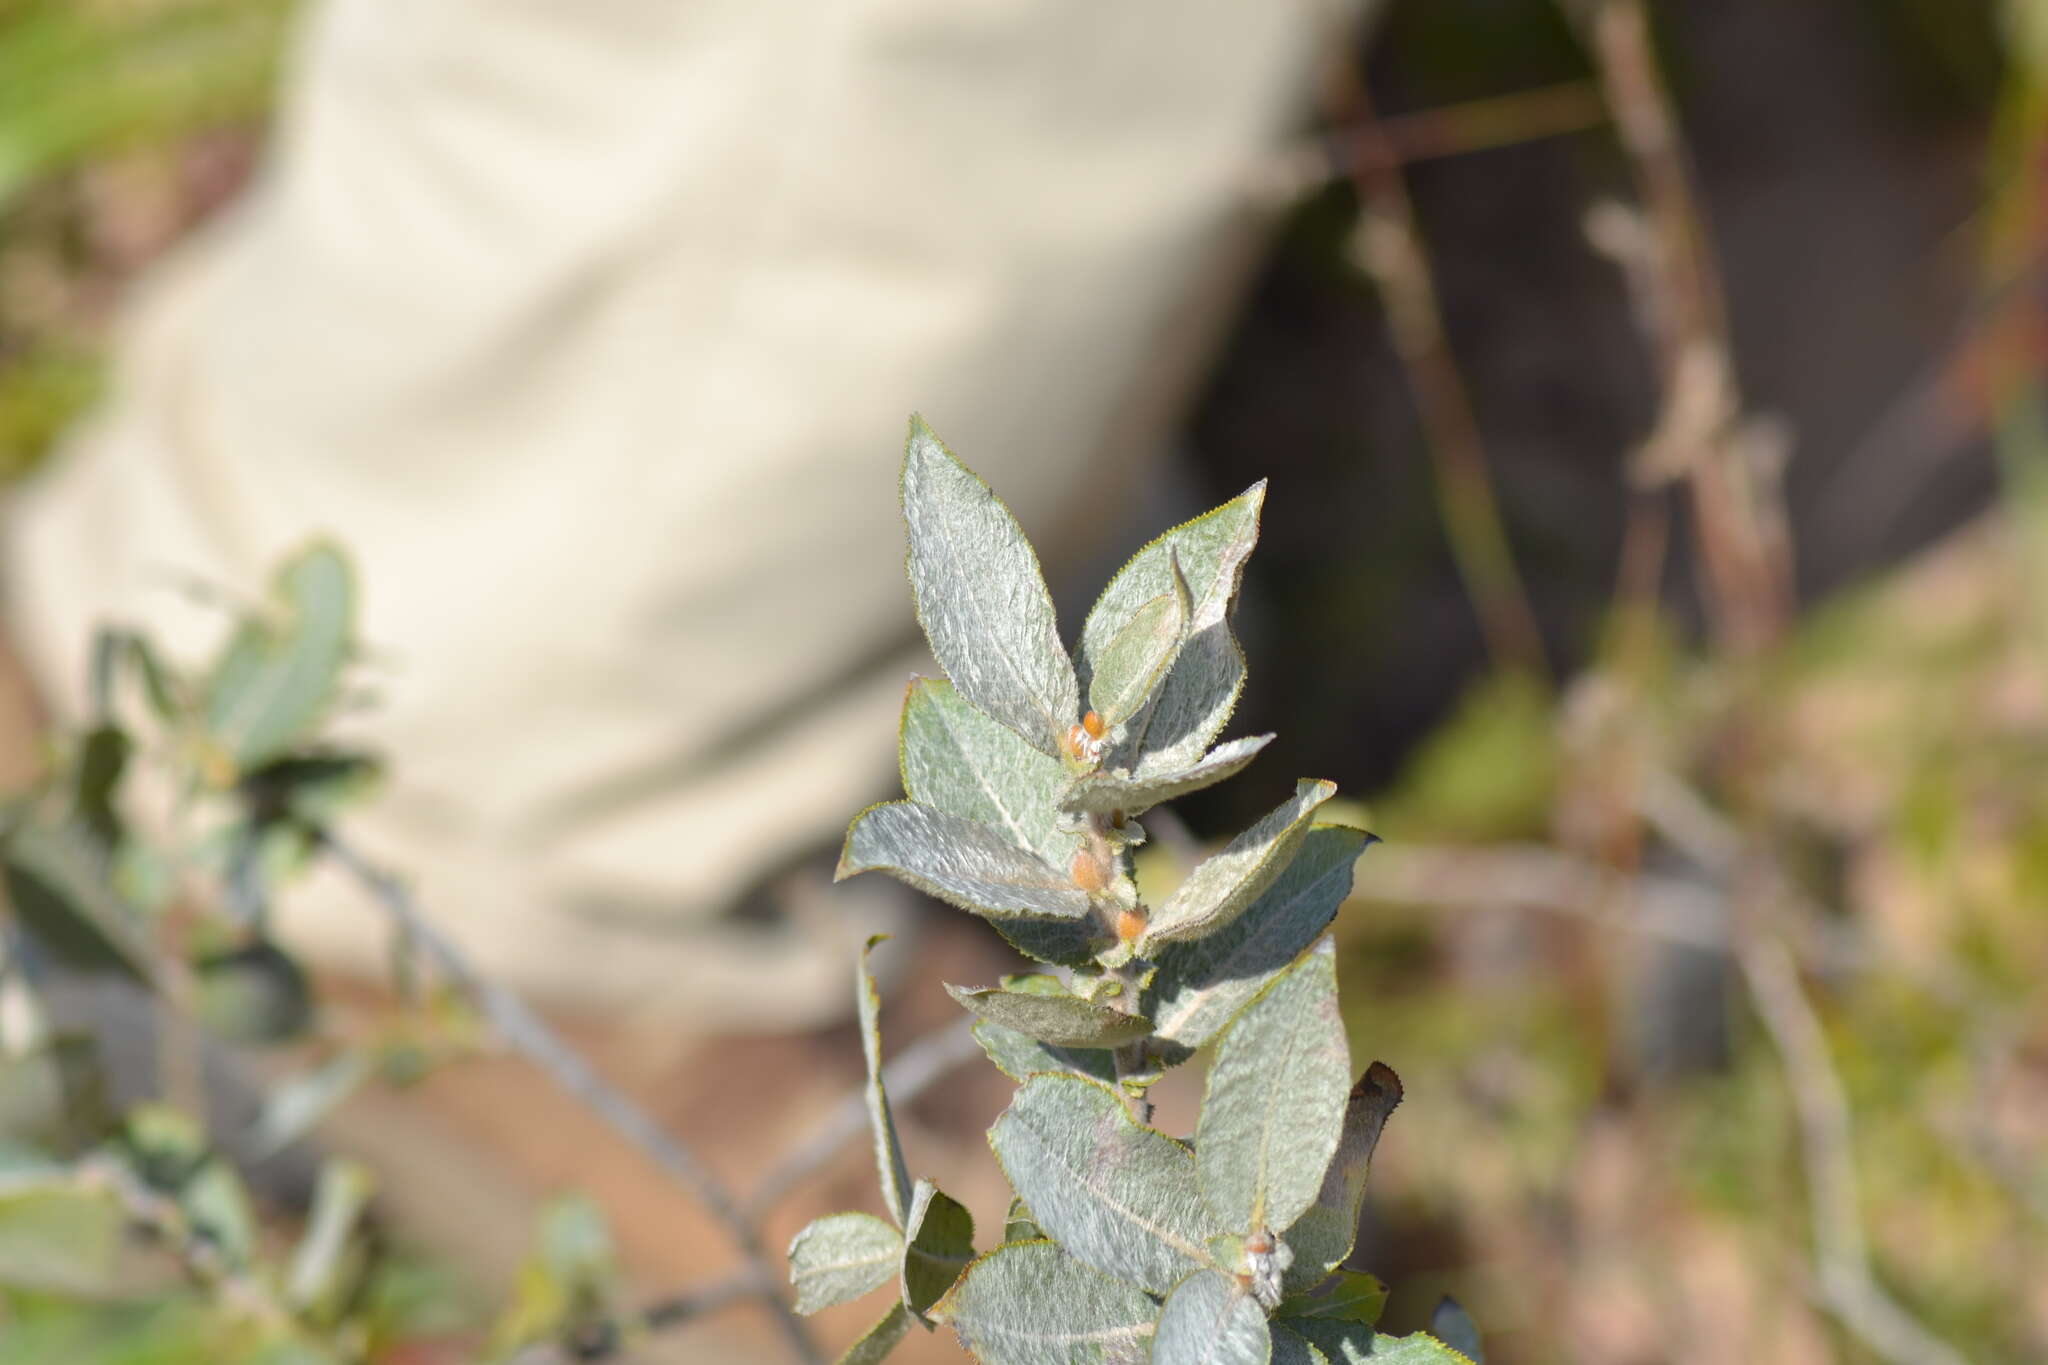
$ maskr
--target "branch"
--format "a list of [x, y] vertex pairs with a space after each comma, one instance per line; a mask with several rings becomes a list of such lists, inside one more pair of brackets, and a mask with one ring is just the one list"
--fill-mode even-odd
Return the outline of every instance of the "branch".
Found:
[[365, 888], [426, 957], [476, 1006], [508, 1044], [531, 1059], [565, 1091], [684, 1186], [722, 1224], [742, 1256], [755, 1294], [768, 1304], [789, 1347], [807, 1365], [820, 1360], [806, 1328], [777, 1288], [779, 1281], [756, 1230], [733, 1195], [685, 1144], [664, 1130], [628, 1096], [607, 1081], [549, 1025], [515, 994], [483, 977], [426, 918], [405, 886], [371, 864], [330, 832], [321, 831], [320, 842]]

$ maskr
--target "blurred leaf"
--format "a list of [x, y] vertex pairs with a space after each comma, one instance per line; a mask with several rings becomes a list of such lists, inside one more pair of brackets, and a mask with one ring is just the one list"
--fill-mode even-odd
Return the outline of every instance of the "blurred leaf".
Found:
[[880, 995], [867, 961], [876, 945], [887, 938], [886, 934], [870, 937], [860, 953], [857, 971], [857, 995], [860, 1027], [867, 1075], [866, 1098], [875, 1145], [879, 1182], [886, 1209], [899, 1228], [907, 1224], [911, 1182], [882, 1081], [881, 1046], [878, 1023]]
[[1193, 766], [1171, 770], [1160, 770], [1144, 777], [1100, 770], [1074, 778], [1059, 795], [1058, 808], [1067, 812], [1138, 815], [1155, 806], [1223, 781], [1239, 772], [1274, 738], [1272, 734], [1237, 739], [1218, 746]]
[[244, 620], [206, 683], [206, 729], [240, 775], [260, 767], [304, 741], [334, 699], [352, 643], [356, 595], [350, 569], [340, 550], [320, 541], [285, 563], [274, 580], [272, 614]]
[[1212, 1269], [1189, 1275], [1168, 1296], [1159, 1317], [1151, 1358], [1153, 1365], [1267, 1365], [1271, 1355], [1270, 1333], [1264, 1312], [1237, 1279]]
[[105, 1092], [105, 1078], [96, 1039], [88, 1036], [60, 1035], [27, 1052], [0, 1056], [0, 1142], [31, 1143], [41, 1148], [71, 1155], [111, 1132], [114, 1122]]
[[1352, 1250], [1366, 1189], [1371, 1157], [1387, 1118], [1403, 1098], [1398, 1076], [1384, 1064], [1375, 1060], [1352, 1088], [1344, 1112], [1342, 1135], [1313, 1204], [1283, 1233], [1294, 1259], [1282, 1282], [1289, 1294], [1312, 1289], [1345, 1260]]
[[353, 1244], [355, 1231], [376, 1184], [366, 1168], [355, 1162], [331, 1159], [322, 1165], [306, 1227], [292, 1255], [284, 1286], [284, 1298], [301, 1313], [332, 1304], [350, 1289], [361, 1264], [360, 1249]]
[[250, 1264], [257, 1248], [258, 1226], [254, 1208], [241, 1176], [223, 1160], [211, 1156], [203, 1161], [178, 1192], [179, 1202], [196, 1235], [211, 1243], [228, 1265], [240, 1268]]
[[1197, 1167], [1202, 1193], [1225, 1229], [1242, 1233], [1285, 1230], [1314, 1201], [1339, 1141], [1350, 1083], [1348, 1050], [1338, 1005], [1333, 941], [1327, 936], [1239, 1015], [1224, 1036], [1209, 1072], [1196, 1135]]
[[902, 472], [902, 505], [910, 542], [908, 566], [918, 615], [935, 657], [963, 699], [1048, 754], [1058, 754], [1059, 741], [1079, 717], [1079, 691], [1072, 666], [1060, 642], [1052, 604], [1034, 553], [1013, 516], [984, 483], [945, 449], [921, 418], [913, 417]]
[[788, 1249], [791, 1280], [796, 1292], [796, 1310], [807, 1315], [867, 1294], [908, 1269], [903, 1236], [887, 1222], [867, 1213], [847, 1212], [816, 1218], [796, 1235]]
[[305, 1033], [314, 1016], [311, 984], [299, 964], [269, 940], [260, 940], [221, 953], [204, 956], [195, 964], [198, 1014], [207, 1027], [228, 1040], [251, 1043], [278, 1043]]
[[902, 1299], [905, 1306], [920, 1318], [949, 1290], [963, 1269], [974, 1259], [974, 1225], [970, 1212], [926, 1180], [919, 1180], [914, 1190], [910, 1213], [906, 1224], [901, 1265]]
[[995, 918], [1079, 919], [1089, 913], [1090, 897], [1073, 885], [1066, 872], [1011, 844], [992, 828], [908, 800], [872, 806], [854, 820], [834, 880], [869, 870], [882, 870], [934, 896], [969, 912]]
[[1484, 680], [1461, 698], [1455, 711], [1419, 745], [1378, 809], [1380, 826], [1389, 837], [1416, 836], [1437, 840], [1503, 838], [1545, 833], [1556, 787], [1559, 761], [1554, 698], [1542, 681], [1517, 672]]
[[290, 756], [275, 760], [247, 774], [238, 785], [249, 806], [251, 821], [259, 825], [288, 818], [315, 829], [329, 824], [347, 807], [359, 802], [374, 789], [382, 775], [382, 765], [370, 755], [340, 751]]
[[77, 1185], [66, 1173], [54, 1172], [45, 1177], [0, 1178], [0, 1286], [65, 1293], [96, 1294], [110, 1291], [125, 1216], [109, 1191]]
[[1243, 682], [1243, 660], [1225, 621], [1237, 593], [1245, 561], [1256, 542], [1265, 487], [1263, 480], [1232, 501], [1172, 529], [1142, 548], [1108, 584], [1086, 618], [1075, 657], [1082, 680], [1091, 684], [1111, 644], [1145, 603], [1176, 592], [1175, 563], [1190, 595], [1186, 641], [1153, 694], [1151, 705], [1132, 719], [1104, 765], [1149, 773], [1186, 768], [1196, 762], [1227, 720]]
[[1279, 878], [1308, 832], [1314, 810], [1336, 793], [1335, 785], [1325, 780], [1299, 780], [1294, 796], [1198, 865], [1153, 915], [1143, 941], [1148, 952], [1152, 946], [1204, 937], [1221, 929], [1235, 919]]
[[1338, 1319], [1371, 1325], [1377, 1322], [1384, 1308], [1388, 1292], [1387, 1287], [1374, 1276], [1361, 1272], [1344, 1270], [1337, 1272], [1327, 1285], [1311, 1293], [1297, 1294], [1283, 1300], [1276, 1311], [1276, 1316], [1282, 1319], [1301, 1317]]
[[176, 678], [163, 664], [146, 638], [133, 631], [116, 627], [103, 627], [94, 636], [91, 675], [91, 689], [94, 713], [103, 718], [113, 715], [120, 672], [124, 663], [132, 666], [142, 685], [143, 696], [160, 722], [170, 728], [182, 721], [183, 709]]
[[1026, 1081], [990, 1131], [990, 1143], [1016, 1194], [1027, 1203], [1037, 1223], [1082, 1262], [1161, 1294], [1186, 1275], [1208, 1263], [1207, 1239], [1222, 1230], [1200, 1200], [1192, 1157], [1166, 1135], [1134, 1123], [1114, 1089], [1081, 1077], [1040, 1075]]
[[1455, 1298], [1445, 1294], [1432, 1312], [1429, 1332], [1452, 1349], [1462, 1353], [1477, 1365], [1483, 1365], [1484, 1359], [1478, 1327], [1470, 1315]]
[[20, 825], [8, 836], [2, 857], [6, 890], [14, 914], [43, 947], [77, 971], [117, 971], [139, 981], [147, 981], [152, 952], [134, 915], [115, 897], [109, 885], [106, 859], [78, 826]]
[[982, 1019], [1056, 1047], [1091, 1049], [1114, 1049], [1150, 1035], [1151, 1021], [1073, 995], [1049, 995], [988, 988], [972, 989], [949, 985], [944, 988], [956, 1001]]
[[1145, 1011], [1154, 1019], [1157, 1036], [1191, 1050], [1205, 1045], [1253, 998], [1325, 931], [1351, 889], [1355, 861], [1374, 836], [1342, 826], [1314, 825], [1306, 833], [1292, 862], [1234, 923], [1202, 939], [1166, 945], [1157, 955], [1158, 971], [1145, 996]]
[[906, 693], [900, 732], [899, 757], [904, 790], [913, 801], [994, 828], [1008, 841], [1058, 867], [1073, 850], [1074, 838], [1057, 830], [1054, 801], [1067, 776], [1061, 762], [1026, 743], [1015, 731], [972, 708], [945, 680], [913, 679]]
[[962, 1347], [983, 1365], [1146, 1365], [1156, 1310], [1153, 1301], [1135, 1287], [1085, 1266], [1049, 1240], [1002, 1246], [976, 1260], [952, 1290], [931, 1311], [931, 1317], [952, 1327]]
[[584, 1196], [570, 1195], [553, 1198], [541, 1212], [537, 1245], [540, 1260], [550, 1273], [562, 1282], [600, 1292], [607, 1291], [616, 1272], [616, 1255], [608, 1223], [601, 1208]]
[[88, 731], [81, 742], [71, 773], [75, 816], [102, 847], [111, 848], [120, 838], [121, 824], [114, 803], [115, 794], [128, 762], [132, 746], [126, 734], [113, 724], [101, 724]]
[[249, 1139], [259, 1160], [303, 1138], [372, 1074], [373, 1064], [364, 1052], [352, 1049], [339, 1053], [312, 1070], [286, 1080], [269, 1091]]
[[914, 1317], [900, 1300], [892, 1303], [881, 1318], [839, 1358], [838, 1365], [872, 1365], [885, 1359], [909, 1332]]

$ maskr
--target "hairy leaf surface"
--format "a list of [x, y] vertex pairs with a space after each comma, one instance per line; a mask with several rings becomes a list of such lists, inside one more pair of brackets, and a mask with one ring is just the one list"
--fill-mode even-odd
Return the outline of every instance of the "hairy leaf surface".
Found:
[[1351, 1253], [1365, 1194], [1371, 1157], [1386, 1120], [1403, 1096], [1399, 1078], [1389, 1066], [1375, 1060], [1354, 1085], [1347, 1100], [1339, 1143], [1313, 1205], [1283, 1234], [1295, 1257], [1283, 1280], [1283, 1288], [1291, 1293], [1315, 1287]]
[[1270, 734], [1228, 741], [1191, 766], [1141, 777], [1122, 772], [1096, 771], [1071, 780], [1057, 796], [1058, 809], [1074, 813], [1121, 813], [1134, 817], [1155, 806], [1223, 781], [1239, 772], [1275, 737]]
[[905, 791], [915, 802], [990, 826], [1015, 845], [1058, 867], [1071, 855], [1075, 839], [1057, 829], [1055, 802], [1068, 777], [1061, 762], [1026, 743], [1015, 731], [971, 707], [946, 681], [918, 678], [907, 689], [901, 723], [899, 757]]
[[974, 1023], [973, 1034], [992, 1062], [1010, 1078], [1020, 1082], [1037, 1073], [1069, 1073], [1091, 1077], [1107, 1083], [1115, 1081], [1115, 1066], [1112, 1054], [1101, 1049], [1055, 1047], [983, 1018]]
[[1272, 1353], [1271, 1335], [1264, 1312], [1238, 1280], [1217, 1270], [1204, 1270], [1184, 1279], [1166, 1299], [1159, 1319], [1152, 1357], [1153, 1365], [1267, 1365]]
[[1207, 1238], [1222, 1230], [1202, 1204], [1190, 1154], [1166, 1135], [1136, 1125], [1111, 1087], [1080, 1077], [1041, 1075], [1028, 1079], [991, 1130], [990, 1142], [1016, 1194], [1028, 1204], [1036, 1222], [1077, 1259], [1154, 1292], [1164, 1293], [1186, 1275], [1208, 1263]]
[[910, 800], [875, 805], [860, 815], [849, 830], [835, 880], [868, 870], [883, 870], [929, 894], [974, 913], [1001, 918], [1080, 919], [1091, 906], [1087, 894], [1073, 886], [1066, 872], [1015, 846], [991, 827]]
[[1276, 1317], [1283, 1319], [1295, 1317], [1326, 1318], [1371, 1324], [1376, 1323], [1384, 1307], [1388, 1292], [1387, 1287], [1375, 1277], [1363, 1272], [1339, 1271], [1329, 1284], [1312, 1293], [1295, 1295], [1284, 1300], [1276, 1310]]
[[1212, 1211], [1231, 1231], [1284, 1230], [1314, 1201], [1340, 1137], [1350, 1077], [1348, 1051], [1337, 999], [1333, 940], [1326, 937], [1240, 1014], [1223, 1038], [1210, 1070], [1196, 1135], [1197, 1165], [1202, 1191]]
[[1058, 739], [1079, 716], [1079, 690], [1072, 665], [1059, 641], [1053, 606], [1034, 553], [1015, 519], [987, 485], [946, 450], [922, 419], [913, 417], [902, 474], [902, 503], [909, 534], [908, 568], [918, 615], [935, 657], [963, 698], [1047, 753], [1056, 755]]
[[844, 1212], [817, 1218], [796, 1234], [788, 1249], [791, 1279], [796, 1292], [796, 1311], [806, 1314], [859, 1297], [893, 1279], [904, 1260], [904, 1242], [896, 1228], [876, 1216], [859, 1212]]
[[1187, 583], [1170, 556], [1169, 573], [1171, 588], [1141, 605], [1094, 659], [1088, 702], [1108, 727], [1119, 726], [1147, 705], [1187, 639], [1193, 605]]
[[984, 1365], [1146, 1365], [1157, 1310], [1152, 1300], [1137, 1288], [1082, 1264], [1049, 1240], [1001, 1246], [977, 1260], [949, 1294], [930, 1311], [932, 1317], [954, 1328], [962, 1347]]
[[1272, 1365], [1330, 1365], [1330, 1359], [1324, 1352], [1287, 1328], [1283, 1322], [1277, 1321], [1270, 1324], [1272, 1340]]
[[1276, 880], [1237, 920], [1208, 938], [1166, 945], [1157, 956], [1158, 971], [1146, 994], [1143, 1010], [1154, 1019], [1156, 1035], [1189, 1051], [1207, 1044], [1225, 1027], [1233, 1016], [1323, 933], [1350, 891], [1355, 861], [1374, 836], [1338, 825], [1315, 825], [1306, 834], [1294, 858]]
[[875, 946], [889, 936], [879, 935], [869, 938], [860, 955], [857, 984], [859, 1015], [867, 1077], [865, 1094], [876, 1150], [878, 1177], [886, 1208], [899, 1227], [906, 1225], [912, 1186], [883, 1085], [878, 1020], [881, 998], [867, 961]]
[[1280, 877], [1307, 833], [1313, 812], [1336, 793], [1335, 783], [1306, 779], [1299, 781], [1294, 796], [1197, 866], [1154, 914], [1145, 939], [1146, 946], [1206, 937], [1233, 921]]
[[1106, 1005], [1069, 995], [1056, 995], [989, 988], [973, 989], [949, 985], [945, 988], [955, 1000], [981, 1018], [1053, 1046], [1088, 1049], [1115, 1048], [1148, 1036], [1152, 1032], [1151, 1020], [1127, 1014]]

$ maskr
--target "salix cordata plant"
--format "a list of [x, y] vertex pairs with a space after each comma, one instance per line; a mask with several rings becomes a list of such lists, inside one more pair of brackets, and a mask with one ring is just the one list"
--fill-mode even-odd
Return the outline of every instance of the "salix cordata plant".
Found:
[[[1131, 867], [1149, 808], [1238, 774], [1273, 736], [1218, 741], [1243, 685], [1246, 664], [1230, 627], [1243, 568], [1257, 538], [1264, 484], [1154, 540], [1128, 562], [1096, 600], [1069, 655], [1032, 547], [995, 494], [913, 418], [901, 480], [915, 609], [946, 679], [913, 681], [901, 714], [900, 761], [906, 798], [862, 811], [847, 835], [838, 876], [878, 869], [982, 918], [1047, 970], [973, 988], [949, 985], [991, 1061], [1020, 1086], [988, 1137], [1015, 1197], [996, 1245], [978, 1251], [968, 1210], [909, 1171], [880, 1081], [877, 993], [863, 952], [859, 996], [884, 1217], [852, 1211], [815, 1220], [794, 1239], [789, 1252], [799, 1310], [809, 1312], [894, 1284], [894, 1301], [843, 1360], [878, 1361], [917, 1324], [949, 1326], [972, 1356], [991, 1365], [1153, 1361], [1155, 1365], [1295, 1365], [1466, 1360], [1434, 1337], [1375, 1334], [1385, 1290], [1374, 1277], [1347, 1269], [1373, 1147], [1402, 1091], [1391, 1069], [1375, 1062], [1355, 1082], [1339, 1011], [1331, 924], [1371, 834], [1314, 818], [1336, 788], [1313, 779], [1202, 863], [1155, 906], [1141, 898]], [[1154, 1129], [1145, 1093], [1166, 1069], [1210, 1053], [1198, 1128], [1184, 1139]]]

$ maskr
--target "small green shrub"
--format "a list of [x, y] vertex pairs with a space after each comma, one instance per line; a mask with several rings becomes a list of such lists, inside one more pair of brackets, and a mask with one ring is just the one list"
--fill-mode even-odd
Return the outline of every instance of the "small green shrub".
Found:
[[[907, 799], [871, 807], [851, 824], [838, 875], [878, 869], [987, 920], [1015, 947], [1053, 970], [947, 991], [973, 1015], [981, 1047], [1020, 1088], [988, 1137], [1015, 1196], [997, 1246], [977, 1254], [968, 1211], [907, 1169], [880, 1079], [876, 991], [863, 953], [859, 993], [884, 1218], [852, 1211], [814, 1220], [789, 1247], [799, 1310], [810, 1312], [895, 1283], [896, 1299], [843, 1360], [878, 1361], [917, 1324], [950, 1326], [972, 1356], [991, 1365], [1115, 1362], [1222, 1365], [1466, 1359], [1433, 1337], [1374, 1334], [1386, 1290], [1374, 1277], [1347, 1269], [1372, 1149], [1402, 1090], [1392, 1070], [1376, 1062], [1355, 1083], [1338, 1005], [1331, 923], [1371, 834], [1313, 820], [1335, 785], [1303, 779], [1286, 801], [1203, 863], [1156, 906], [1141, 901], [1131, 870], [1147, 809], [1239, 773], [1272, 736], [1215, 743], [1242, 689], [1246, 666], [1230, 625], [1244, 564], [1256, 541], [1263, 485], [1151, 542], [1125, 565], [1097, 600], [1069, 657], [1032, 549], [1003, 503], [914, 418], [902, 474], [915, 609], [947, 681], [918, 679], [906, 692], [899, 751]], [[1210, 1052], [1200, 1120], [1190, 1139], [1155, 1130], [1145, 1092], [1166, 1069]], [[1453, 1308], [1439, 1322], [1471, 1349], [1470, 1322]]]

